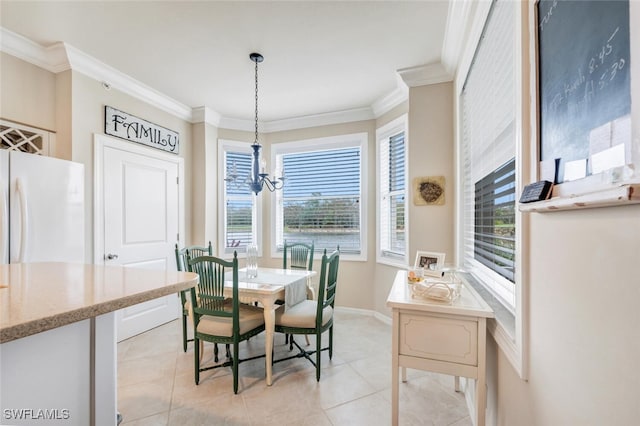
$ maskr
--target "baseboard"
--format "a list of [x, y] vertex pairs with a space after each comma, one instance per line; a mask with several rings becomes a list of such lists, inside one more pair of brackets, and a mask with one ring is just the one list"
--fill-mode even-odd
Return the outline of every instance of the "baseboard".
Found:
[[392, 325], [392, 319], [376, 311], [365, 309], [356, 308], [348, 307], [340, 307], [336, 306], [335, 309], [337, 312], [352, 313], [356, 314], [372, 316], [378, 320], [388, 325]]

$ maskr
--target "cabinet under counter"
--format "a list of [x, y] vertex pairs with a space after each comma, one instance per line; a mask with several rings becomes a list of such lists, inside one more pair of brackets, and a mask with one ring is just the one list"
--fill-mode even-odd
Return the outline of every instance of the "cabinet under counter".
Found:
[[116, 425], [116, 397], [117, 369], [115, 311], [138, 303], [172, 294], [193, 287], [197, 284], [197, 274], [183, 272], [137, 269], [133, 268], [53, 262], [0, 265], [0, 396], [1, 423], [17, 424]]

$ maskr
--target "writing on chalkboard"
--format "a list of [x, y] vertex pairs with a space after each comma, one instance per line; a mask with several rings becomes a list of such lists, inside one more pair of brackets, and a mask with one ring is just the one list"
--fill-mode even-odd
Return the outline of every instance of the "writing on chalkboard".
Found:
[[539, 30], [541, 32], [543, 31], [546, 24], [548, 23], [552, 16], [554, 11], [558, 6], [558, 1], [554, 0], [547, 11], [546, 12], [540, 19]]
[[558, 182], [563, 182], [565, 165], [573, 161], [586, 160], [593, 154], [590, 150], [591, 130], [630, 114], [630, 72], [629, 1], [602, 1], [540, 0], [537, 4], [538, 18], [538, 44], [540, 115], [540, 149], [542, 161], [553, 161], [558, 158]]
[[[583, 65], [577, 68], [574, 76], [569, 76], [570, 80], [563, 83], [562, 91], [554, 95], [550, 103], [550, 108], [551, 112], [555, 112], [563, 103], [568, 103], [569, 110], [578, 111], [595, 97], [597, 91], [603, 90], [621, 73], [619, 73], [625, 66], [627, 62], [624, 57], [611, 57], [615, 37], [619, 32], [620, 28], [616, 27], [614, 31], [602, 45], [591, 57], [586, 59]], [[581, 90], [582, 96], [575, 97], [577, 90]], [[583, 70], [583, 66], [587, 69], [587, 74]], [[570, 101], [575, 98], [575, 102]]]

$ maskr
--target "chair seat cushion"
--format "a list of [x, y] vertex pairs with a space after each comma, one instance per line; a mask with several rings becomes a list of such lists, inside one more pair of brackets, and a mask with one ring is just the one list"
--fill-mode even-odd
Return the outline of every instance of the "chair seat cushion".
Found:
[[[317, 301], [305, 300], [286, 309], [287, 310], [281, 309], [276, 310], [276, 316], [275, 321], [277, 325], [288, 327], [303, 328], [315, 328], [316, 322]], [[328, 306], [323, 309], [322, 320], [322, 325], [324, 325], [332, 318], [333, 310], [331, 306]]]
[[[203, 315], [200, 320], [197, 327], [197, 332], [200, 333], [218, 336], [231, 337], [233, 333], [232, 317], [219, 317]], [[245, 305], [240, 305], [239, 310], [239, 316], [240, 334], [243, 334], [264, 324], [264, 313], [262, 309]], [[231, 312], [232, 308], [231, 304], [228, 304], [228, 311]]]

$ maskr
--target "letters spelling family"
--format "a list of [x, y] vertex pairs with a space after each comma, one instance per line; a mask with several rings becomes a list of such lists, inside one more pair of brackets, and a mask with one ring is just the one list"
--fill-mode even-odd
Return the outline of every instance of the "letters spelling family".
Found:
[[[115, 133], [119, 134], [124, 129], [126, 129], [126, 138], [134, 141], [147, 142], [164, 147], [169, 147], [172, 153], [174, 152], [178, 144], [178, 140], [177, 135], [173, 135], [169, 133], [164, 134], [162, 129], [150, 124], [145, 126], [143, 123], [135, 121], [127, 121], [130, 117], [122, 115], [112, 114], [112, 120]], [[117, 128], [121, 125], [122, 129]]]

